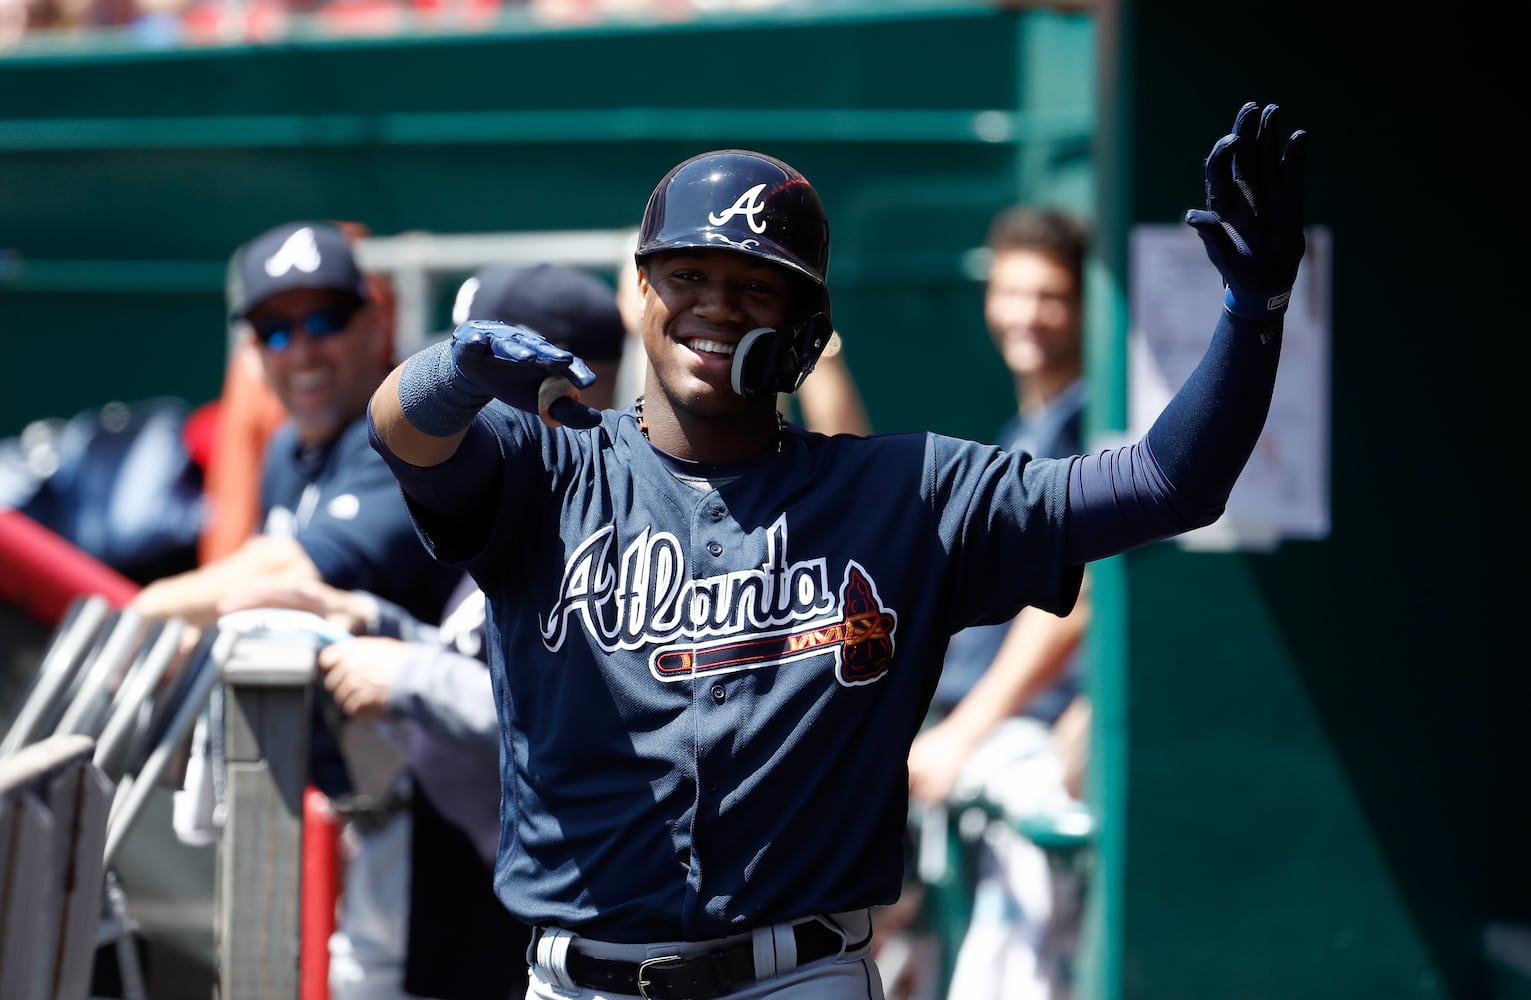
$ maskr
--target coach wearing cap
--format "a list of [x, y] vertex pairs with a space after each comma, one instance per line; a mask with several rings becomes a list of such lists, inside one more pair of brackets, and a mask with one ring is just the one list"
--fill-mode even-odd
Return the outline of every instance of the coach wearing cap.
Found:
[[153, 582], [142, 590], [131, 606], [147, 616], [178, 617], [196, 626], [213, 622], [222, 595], [254, 578], [274, 574], [322, 581], [344, 589], [365, 589], [393, 600], [428, 622], [437, 620], [456, 577], [431, 560], [416, 537], [391, 474], [368, 445], [364, 415], [368, 399], [392, 363], [393, 316], [377, 302], [342, 230], [326, 222], [292, 222], [266, 230], [237, 251], [233, 317], [249, 323], [257, 340], [264, 377], [290, 417], [269, 442], [261, 478], [263, 530], [230, 555], [192, 571]]
[[[145, 617], [177, 617], [196, 627], [214, 623], [226, 596], [264, 581], [321, 582], [344, 591], [364, 591], [393, 602], [424, 622], [438, 622], [459, 575], [433, 560], [419, 541], [394, 478], [367, 441], [366, 405], [392, 363], [393, 316], [355, 260], [349, 239], [338, 226], [318, 221], [297, 221], [270, 228], [235, 251], [232, 318], [250, 324], [265, 379], [289, 417], [268, 442], [260, 477], [263, 529], [229, 554], [193, 570], [152, 582], [129, 605]], [[407, 826], [396, 823], [403, 805], [392, 795], [357, 795], [398, 786], [402, 753], [391, 767], [358, 772], [358, 758], [343, 759], [336, 730], [319, 719], [339, 720], [326, 699], [316, 698], [309, 767], [313, 781], [353, 823], [374, 831], [405, 830], [390, 839], [390, 850], [407, 859]], [[361, 885], [348, 875], [347, 894]]]
[[[368, 444], [365, 410], [370, 395], [392, 363], [392, 318], [357, 265], [348, 238], [336, 225], [301, 220], [277, 226], [258, 235], [236, 251], [233, 317], [250, 323], [257, 342], [264, 378], [289, 415], [267, 446], [261, 476], [262, 530], [228, 555], [190, 571], [154, 581], [140, 591], [129, 606], [147, 618], [176, 617], [194, 626], [205, 626], [217, 619], [219, 602], [230, 592], [259, 580], [320, 581], [344, 590], [365, 590], [394, 602], [425, 621], [438, 621], [458, 575], [432, 560], [419, 541], [392, 475]], [[350, 780], [325, 747], [323, 731], [315, 733], [315, 779], [332, 799], [350, 793]]]

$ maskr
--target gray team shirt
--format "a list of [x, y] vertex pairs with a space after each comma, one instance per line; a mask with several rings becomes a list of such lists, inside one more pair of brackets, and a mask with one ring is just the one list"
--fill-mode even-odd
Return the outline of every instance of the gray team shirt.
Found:
[[[612, 941], [703, 940], [782, 920], [894, 902], [901, 891], [907, 802], [906, 754], [927, 710], [950, 635], [967, 624], [1005, 620], [1028, 602], [1062, 615], [1076, 598], [1082, 571], [1061, 565], [1068, 465], [934, 434], [831, 438], [790, 427], [778, 452], [739, 466], [695, 470], [725, 485], [704, 491], [680, 481], [637, 429], [632, 410], [608, 411], [597, 429], [546, 429], [535, 416], [493, 403], [478, 418], [494, 430], [503, 459], [497, 518], [440, 517], [412, 506], [422, 538], [438, 559], [468, 569], [489, 599], [488, 646], [501, 727], [502, 829], [496, 867], [496, 892], [517, 918]], [[420, 471], [391, 461], [406, 491], [429, 496], [431, 476], [452, 476], [451, 464]]]

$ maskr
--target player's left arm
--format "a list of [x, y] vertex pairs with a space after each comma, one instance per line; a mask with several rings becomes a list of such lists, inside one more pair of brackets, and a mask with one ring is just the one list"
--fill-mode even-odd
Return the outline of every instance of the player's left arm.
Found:
[[1215, 143], [1206, 161], [1207, 208], [1186, 214], [1225, 283], [1224, 307], [1208, 351], [1139, 443], [1078, 458], [1071, 467], [1065, 557], [1071, 565], [1093, 560], [1210, 524], [1219, 516], [1263, 429], [1274, 388], [1285, 314], [1305, 248], [1303, 182], [1308, 132], [1281, 130], [1278, 106], [1247, 103], [1239, 110], [1232, 132]]

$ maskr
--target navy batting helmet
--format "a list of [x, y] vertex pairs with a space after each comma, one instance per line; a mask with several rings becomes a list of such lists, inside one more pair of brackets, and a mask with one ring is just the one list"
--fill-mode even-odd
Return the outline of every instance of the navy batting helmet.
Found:
[[833, 331], [826, 279], [829, 257], [828, 219], [817, 192], [800, 172], [781, 160], [750, 150], [728, 149], [699, 154], [678, 164], [665, 175], [651, 195], [641, 223], [635, 257], [639, 264], [655, 252], [691, 248], [727, 249], [765, 259], [803, 278], [810, 290], [788, 331], [762, 330], [747, 334], [736, 352], [732, 379], [735, 390], [747, 397], [796, 390], [820, 357]]

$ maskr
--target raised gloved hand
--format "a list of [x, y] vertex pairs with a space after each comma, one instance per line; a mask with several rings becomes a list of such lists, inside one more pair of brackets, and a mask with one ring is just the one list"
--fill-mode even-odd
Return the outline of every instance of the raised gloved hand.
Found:
[[459, 324], [451, 339], [451, 358], [459, 374], [471, 387], [524, 411], [538, 413], [551, 425], [559, 423], [578, 428], [594, 427], [601, 421], [599, 412], [577, 402], [577, 389], [590, 386], [597, 378], [583, 360], [532, 331], [497, 321], [479, 320]]
[[1301, 129], [1286, 135], [1279, 128], [1279, 106], [1247, 103], [1239, 110], [1231, 133], [1216, 141], [1206, 161], [1207, 210], [1189, 210], [1184, 218], [1202, 240], [1209, 258], [1225, 280], [1225, 307], [1234, 315], [1271, 320], [1280, 318], [1287, 308], [1305, 248], [1303, 186], [1308, 134]]

